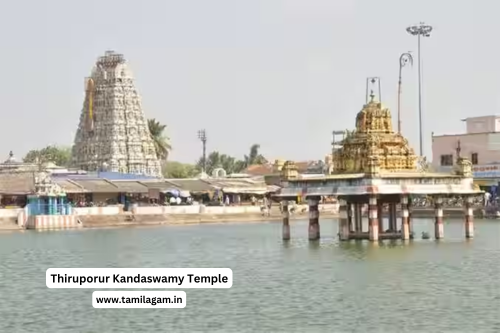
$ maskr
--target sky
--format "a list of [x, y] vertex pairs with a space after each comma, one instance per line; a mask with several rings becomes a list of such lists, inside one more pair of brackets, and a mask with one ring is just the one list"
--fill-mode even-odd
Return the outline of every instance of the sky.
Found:
[[[0, 124], [0, 159], [7, 158], [10, 149], [19, 159], [29, 150], [52, 144], [72, 145], [84, 99], [84, 78], [89, 76], [96, 59], [108, 49], [125, 55], [134, 74], [147, 118], [155, 118], [166, 125], [173, 148], [170, 159], [185, 162], [193, 162], [201, 155], [202, 147], [196, 135], [199, 129], [207, 129], [207, 150], [243, 157], [254, 143], [260, 144], [262, 153], [269, 159], [319, 160], [331, 151], [332, 130], [353, 129], [356, 115], [365, 103], [366, 77], [381, 77], [382, 102], [391, 109], [395, 129], [397, 125], [397, 86], [400, 54], [411, 50], [416, 58], [417, 40], [406, 32], [406, 27], [422, 21], [433, 26], [432, 36], [422, 41], [422, 100], [425, 155], [431, 156], [431, 134], [451, 134], [465, 131], [465, 124], [459, 120], [466, 117], [495, 114], [500, 102], [499, 96], [500, 50], [498, 46], [500, 1], [492, 0], [419, 0], [197, 0], [94, 0], [78, 1], [58, 0], [0, 1], [1, 52], [0, 57], [0, 95], [2, 120]], [[418, 154], [417, 66], [403, 68], [402, 112], [403, 132]]]

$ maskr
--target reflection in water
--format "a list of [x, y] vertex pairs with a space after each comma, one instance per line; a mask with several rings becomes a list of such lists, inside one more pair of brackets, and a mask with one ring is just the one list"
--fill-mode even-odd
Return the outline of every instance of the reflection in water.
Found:
[[[307, 239], [307, 225], [306, 221], [292, 223], [292, 239], [286, 243], [281, 240], [281, 227], [280, 223], [258, 224], [235, 224], [53, 232], [0, 234], [0, 292], [2, 296], [0, 331], [5, 332], [258, 332], [499, 332], [498, 313], [500, 302], [500, 223], [493, 221], [476, 221], [476, 240], [465, 241], [462, 221], [450, 221], [445, 228], [445, 240], [439, 241], [416, 239], [406, 244], [398, 241], [340, 243], [337, 239], [337, 221], [323, 220], [321, 224], [321, 241], [311, 243]], [[45, 270], [50, 267], [230, 267], [234, 275], [233, 287], [229, 290], [201, 289], [188, 289], [186, 309], [92, 309], [90, 289], [48, 289], [45, 284]], [[415, 220], [415, 235], [432, 230], [431, 222]]]
[[313, 250], [317, 251], [321, 249], [321, 245], [320, 241], [312, 241], [308, 242], [308, 244], [309, 250]]

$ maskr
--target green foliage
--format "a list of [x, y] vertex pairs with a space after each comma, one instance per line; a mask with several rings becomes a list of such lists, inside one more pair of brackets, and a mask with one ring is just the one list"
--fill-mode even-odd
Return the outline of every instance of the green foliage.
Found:
[[[240, 173], [245, 170], [248, 166], [256, 164], [264, 164], [268, 161], [259, 153], [260, 145], [256, 144], [253, 144], [250, 149], [249, 155], [245, 155], [242, 161], [226, 154], [222, 154], [217, 151], [211, 152], [207, 157], [206, 164], [206, 168], [205, 172], [209, 175], [217, 168], [223, 168], [227, 174]], [[203, 158], [200, 158], [196, 165], [198, 170], [202, 170], [203, 162]]]
[[260, 165], [265, 164], [268, 162], [267, 161], [264, 157], [264, 156], [259, 153], [260, 148], [260, 144], [253, 144], [250, 149], [249, 155], [244, 155], [244, 159], [246, 166], [247, 167], [251, 165], [259, 164]]
[[195, 165], [190, 164], [186, 164], [179, 162], [173, 161], [169, 161], [171, 162], [166, 162], [163, 166], [162, 171], [164, 178], [174, 178], [178, 179], [185, 178], [192, 178], [197, 176], [198, 171]]
[[71, 161], [71, 148], [63, 146], [59, 146], [51, 145], [39, 150], [33, 150], [29, 151], [23, 159], [23, 162], [28, 163], [37, 163], [39, 164], [51, 162], [59, 166], [69, 166]]
[[[213, 171], [217, 168], [222, 168], [229, 174], [234, 173], [238, 173], [244, 170], [245, 164], [243, 161], [237, 160], [233, 157], [225, 154], [221, 154], [217, 151], [212, 151], [207, 157], [206, 164], [206, 168], [205, 172], [210, 175], [211, 175]], [[203, 162], [203, 158], [200, 158], [196, 165], [198, 170], [202, 170]]]
[[148, 119], [148, 128], [155, 145], [155, 148], [158, 159], [163, 160], [167, 160], [169, 153], [172, 149], [169, 138], [164, 134], [164, 132], [167, 126], [161, 124], [155, 119]]

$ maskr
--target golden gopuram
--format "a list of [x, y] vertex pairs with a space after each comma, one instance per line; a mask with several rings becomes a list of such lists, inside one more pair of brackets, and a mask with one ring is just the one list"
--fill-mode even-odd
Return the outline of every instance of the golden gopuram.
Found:
[[[287, 161], [282, 168], [281, 174], [283, 187], [278, 196], [282, 202], [283, 212], [283, 240], [290, 240], [289, 211], [289, 202], [297, 200], [297, 197], [306, 198], [309, 206], [309, 240], [316, 240], [320, 239], [319, 211], [318, 206], [322, 197], [335, 196], [339, 204], [339, 239], [343, 241], [368, 239], [374, 241], [385, 239], [395, 239], [410, 240], [412, 233], [411, 210], [412, 197], [426, 196], [431, 198], [435, 209], [435, 239], [444, 238], [443, 211], [443, 198], [459, 195], [464, 199], [465, 237], [472, 238], [474, 233], [472, 199], [482, 192], [474, 188], [471, 162], [461, 157], [458, 150], [454, 171], [450, 173], [435, 173], [430, 171], [409, 145], [408, 140], [393, 130], [391, 112], [376, 100], [372, 92], [370, 100], [356, 116], [355, 129], [351, 131], [346, 131], [341, 148], [334, 150], [329, 160], [331, 164], [325, 174], [315, 175], [300, 175], [292, 161]], [[388, 219], [384, 222], [383, 211], [387, 211]], [[363, 223], [363, 215], [367, 215], [368, 223]]]

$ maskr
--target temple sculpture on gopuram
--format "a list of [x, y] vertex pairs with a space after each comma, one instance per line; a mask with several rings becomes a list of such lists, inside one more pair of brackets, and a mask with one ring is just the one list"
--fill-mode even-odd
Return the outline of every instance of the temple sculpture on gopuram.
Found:
[[[444, 238], [443, 209], [443, 201], [446, 197], [459, 195], [464, 199], [465, 237], [472, 238], [474, 234], [473, 217], [473, 203], [475, 198], [482, 193], [473, 184], [471, 162], [461, 156], [458, 148], [453, 173], [433, 173], [426, 166], [425, 159], [416, 156], [407, 139], [393, 130], [391, 112], [376, 99], [373, 90], [366, 103], [355, 118], [355, 130], [346, 131], [340, 148], [336, 145], [329, 159], [330, 166], [324, 174], [314, 175], [300, 175], [293, 161], [287, 161], [281, 170], [282, 189], [277, 196], [282, 200], [283, 214], [283, 240], [290, 240], [289, 211], [290, 202], [307, 199], [309, 206], [309, 240], [316, 240], [320, 238], [319, 212], [318, 205], [324, 197], [335, 196], [339, 203], [339, 227], [338, 236], [341, 241], [368, 239], [372, 241], [387, 239], [401, 239], [405, 241], [411, 239], [413, 234], [411, 217], [412, 197], [425, 196], [433, 202], [435, 210], [435, 239]], [[366, 212], [367, 222], [362, 218]]]
[[107, 171], [161, 177], [160, 163], [157, 157], [154, 143], [149, 131], [147, 120], [143, 111], [140, 96], [135, 86], [133, 75], [123, 55], [108, 50], [104, 56], [99, 57], [89, 77], [85, 81], [85, 97], [72, 152], [74, 166], [87, 171]]

